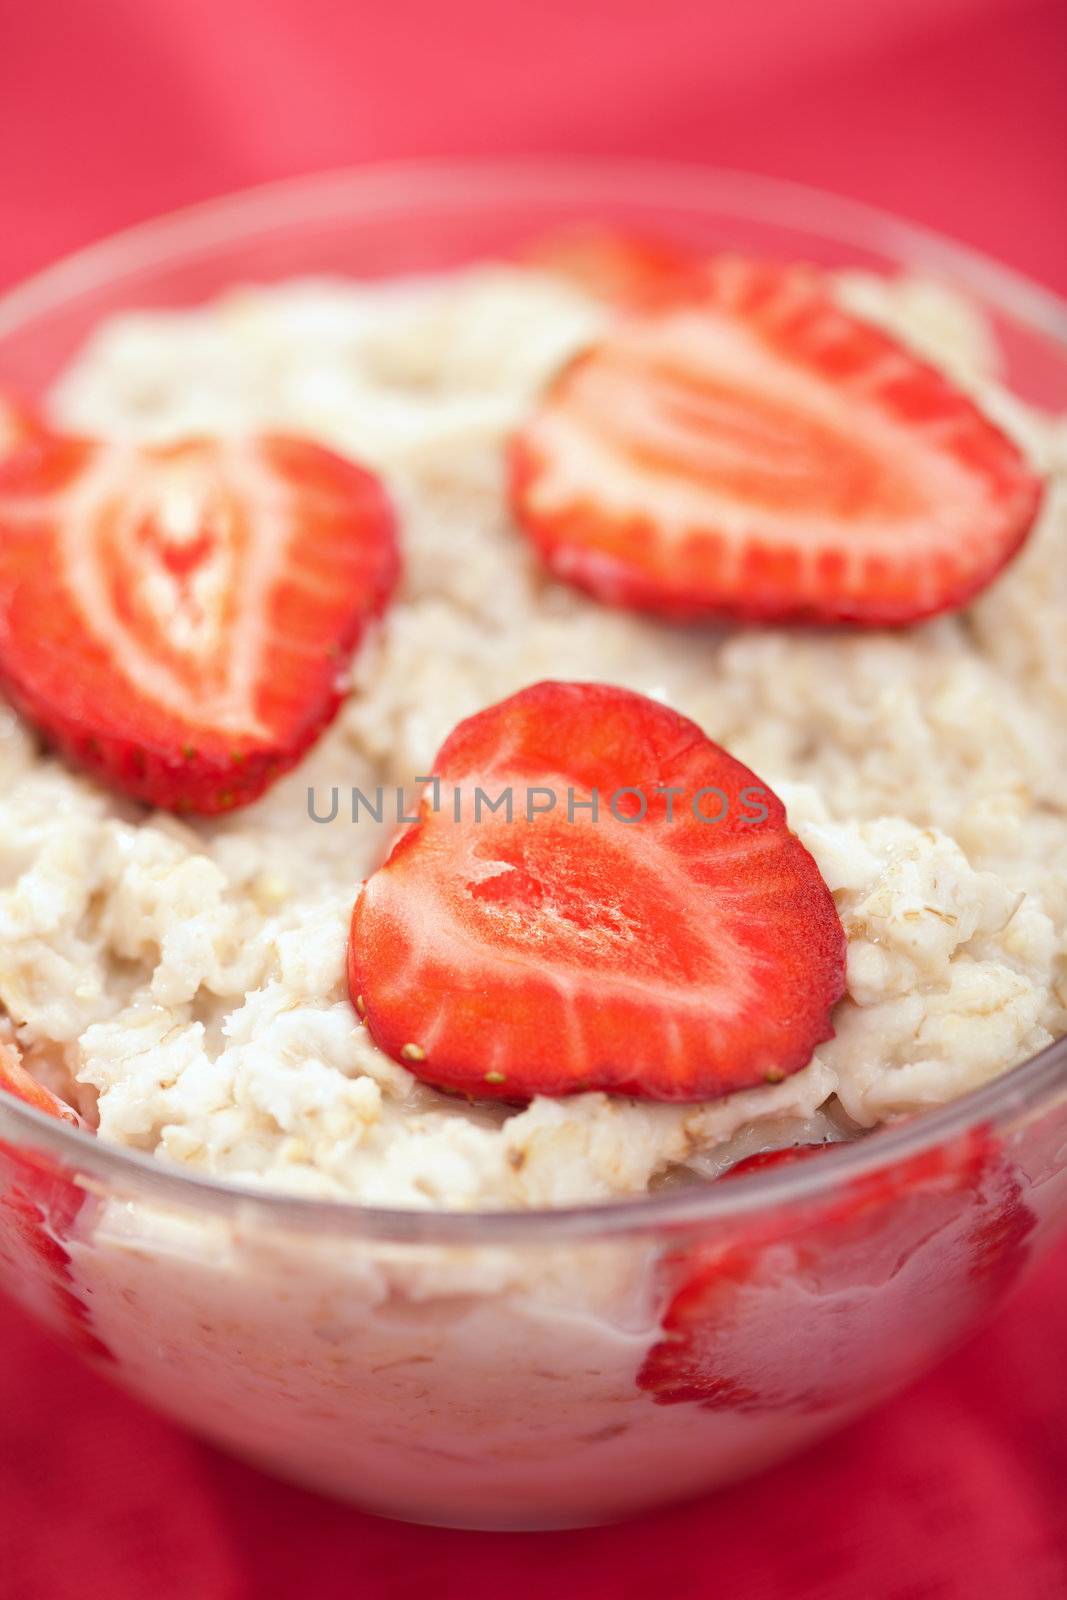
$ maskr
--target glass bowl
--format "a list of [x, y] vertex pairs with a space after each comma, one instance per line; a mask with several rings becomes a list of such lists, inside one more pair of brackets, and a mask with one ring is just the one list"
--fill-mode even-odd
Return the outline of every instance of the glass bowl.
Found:
[[[103, 1144], [6, 1096], [0, 1097], [0, 1275], [12, 1294], [127, 1389], [219, 1444], [276, 1472], [392, 1517], [473, 1528], [559, 1527], [605, 1521], [731, 1482], [821, 1436], [910, 1380], [970, 1330], [1017, 1284], [1067, 1217], [1067, 1040], [936, 1113], [789, 1166], [609, 1205], [547, 1211], [464, 1213], [378, 1210], [278, 1196], [208, 1181]], [[694, 244], [888, 271], [915, 267], [959, 285], [986, 311], [1000, 342], [1007, 385], [1026, 400], [1067, 411], [1067, 306], [1003, 268], [921, 230], [846, 201], [743, 175], [646, 164], [542, 163], [398, 166], [326, 175], [252, 191], [133, 229], [54, 266], [0, 299], [0, 379], [18, 393], [42, 393], [99, 319], [124, 308], [193, 304], [234, 283], [324, 272], [372, 276], [439, 269], [503, 251], [567, 222], [596, 220]]]

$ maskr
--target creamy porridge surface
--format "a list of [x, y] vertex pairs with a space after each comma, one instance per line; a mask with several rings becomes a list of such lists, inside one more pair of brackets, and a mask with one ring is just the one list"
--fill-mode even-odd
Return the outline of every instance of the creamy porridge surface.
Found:
[[[605, 312], [576, 290], [523, 268], [486, 267], [440, 279], [368, 287], [326, 280], [235, 292], [202, 311], [127, 315], [104, 325], [56, 390], [53, 409], [66, 424], [135, 437], [276, 426], [315, 437], [383, 472], [399, 507], [407, 576], [378, 633], [357, 660], [346, 708], [305, 762], [258, 804], [220, 823], [147, 816], [42, 755], [12, 714], [0, 714], [0, 1001], [31, 1068], [97, 1118], [103, 1138], [203, 1171], [273, 1188], [384, 1205], [470, 1207], [554, 1205], [640, 1193], [689, 1169], [712, 1174], [754, 1149], [845, 1134], [943, 1103], [1001, 1073], [1067, 1030], [1067, 698], [1067, 439], [1061, 426], [1027, 411], [996, 387], [990, 337], [966, 306], [935, 285], [843, 277], [839, 291], [855, 310], [889, 324], [967, 386], [1053, 478], [1040, 523], [1023, 554], [968, 612], [896, 635], [678, 629], [605, 608], [550, 581], [510, 521], [503, 491], [503, 441], [561, 360], [599, 331]], [[703, 1106], [666, 1106], [588, 1094], [511, 1109], [444, 1098], [377, 1051], [349, 1005], [343, 964], [353, 895], [386, 849], [389, 831], [349, 815], [350, 788], [410, 785], [460, 718], [545, 676], [614, 682], [663, 699], [690, 716], [777, 790], [835, 896], [849, 939], [848, 996], [835, 1012], [836, 1037], [795, 1077]], [[338, 820], [322, 825], [308, 817], [308, 788], [324, 814], [338, 787]]]

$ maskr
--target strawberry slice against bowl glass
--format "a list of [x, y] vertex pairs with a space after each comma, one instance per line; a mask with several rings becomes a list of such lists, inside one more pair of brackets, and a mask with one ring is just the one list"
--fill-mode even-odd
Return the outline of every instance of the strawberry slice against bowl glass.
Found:
[[[86, 1355], [110, 1362], [114, 1355], [92, 1329], [90, 1309], [79, 1296], [66, 1243], [88, 1197], [86, 1193], [51, 1155], [0, 1140], [0, 1262], [12, 1267], [12, 1285], [40, 1296], [39, 1310]], [[0, 1043], [0, 1096], [10, 1095], [44, 1114], [78, 1127], [85, 1126], [76, 1113], [28, 1073], [13, 1046]]]
[[73, 762], [144, 803], [181, 811], [222, 812], [251, 801], [296, 762], [332, 718], [340, 704], [346, 663], [391, 593], [399, 572], [395, 518], [379, 480], [359, 466], [309, 442], [275, 434], [238, 440], [199, 438], [148, 447], [42, 433], [0, 465], [0, 683], [23, 714]]
[[553, 572], [603, 600], [682, 620], [710, 619], [903, 625], [965, 604], [994, 578], [1022, 545], [1038, 511], [1042, 487], [1017, 447], [944, 377], [889, 336], [840, 309], [817, 270], [720, 256], [703, 264], [704, 292], [627, 319], [562, 371], [511, 446], [511, 496], [517, 518]]
[[[847, 1184], [829, 1200], [784, 1204], [778, 1216], [767, 1210], [754, 1222], [733, 1224], [727, 1238], [667, 1254], [661, 1269], [669, 1298], [660, 1341], [653, 1345], [637, 1375], [637, 1385], [662, 1405], [693, 1403], [710, 1410], [818, 1412], [832, 1410], [896, 1386], [1000, 1299], [1023, 1267], [1035, 1218], [1023, 1200], [1019, 1179], [992, 1134], [979, 1128], [948, 1144]], [[769, 1167], [822, 1157], [832, 1146], [820, 1145], [777, 1151], [741, 1162], [724, 1176], [727, 1180]]]
[[672, 1101], [696, 1101], [785, 1076], [807, 1065], [817, 1044], [833, 1035], [829, 1012], [844, 990], [845, 938], [833, 900], [811, 856], [787, 826], [783, 805], [756, 776], [677, 712], [638, 694], [604, 685], [548, 682], [529, 688], [461, 723], [443, 745], [418, 815], [356, 900], [350, 943], [350, 984], [354, 1002], [378, 1045], [427, 1082], [476, 1096], [518, 1100], [594, 1089]]

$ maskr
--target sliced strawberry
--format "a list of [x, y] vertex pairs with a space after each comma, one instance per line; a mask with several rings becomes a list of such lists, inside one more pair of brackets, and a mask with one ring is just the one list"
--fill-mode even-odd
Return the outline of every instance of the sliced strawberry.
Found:
[[625, 310], [640, 310], [672, 304], [702, 293], [706, 282], [706, 267], [701, 257], [662, 241], [638, 237], [597, 225], [581, 225], [548, 234], [536, 239], [522, 254], [525, 262], [570, 280], [592, 295]]
[[[660, 1404], [695, 1403], [712, 1410], [815, 1412], [845, 1407], [895, 1386], [969, 1327], [981, 1311], [999, 1300], [1023, 1267], [1034, 1217], [1022, 1200], [1018, 1179], [990, 1134], [980, 1129], [954, 1143], [900, 1163], [889, 1171], [853, 1181], [827, 1201], [772, 1211], [732, 1227], [729, 1238], [667, 1256], [663, 1271], [671, 1299], [662, 1323], [664, 1337], [649, 1350], [636, 1382]], [[728, 1178], [817, 1155], [833, 1147], [824, 1145], [772, 1152], [743, 1161], [726, 1174]]]
[[[832, 1036], [829, 1011], [843, 991], [845, 940], [833, 901], [810, 855], [788, 829], [782, 804], [757, 778], [684, 717], [654, 701], [614, 687], [543, 682], [459, 724], [437, 756], [440, 810], [434, 811], [432, 788], [422, 798], [419, 821], [403, 832], [385, 865], [369, 879], [355, 907], [350, 948], [350, 992], [378, 1045], [428, 1082], [476, 1096], [513, 1100], [596, 1089], [663, 1100], [694, 1101], [780, 1078], [806, 1065], [818, 1043]], [[512, 796], [513, 818], [488, 812], [477, 791], [496, 803]]]
[[[82, 1353], [100, 1360], [114, 1360], [112, 1353], [92, 1329], [90, 1308], [79, 1296], [70, 1255], [64, 1244], [85, 1204], [86, 1193], [52, 1156], [23, 1145], [0, 1141], [0, 1261], [12, 1270], [11, 1288], [25, 1299], [41, 1296], [45, 1313]], [[75, 1112], [30, 1076], [12, 1047], [0, 1044], [0, 1098], [6, 1092], [38, 1110], [77, 1126], [84, 1126]]]
[[29, 1105], [40, 1111], [76, 1126], [83, 1126], [82, 1121], [74, 1110], [37, 1081], [25, 1068], [15, 1050], [8, 1046], [0, 1045], [0, 1091], [5, 1091]]
[[142, 802], [176, 810], [219, 812], [249, 802], [299, 759], [339, 708], [345, 665], [371, 618], [381, 611], [399, 574], [394, 518], [379, 481], [356, 465], [308, 442], [276, 435], [244, 440], [193, 439], [171, 445], [144, 448], [48, 435], [13, 456], [0, 476], [0, 680], [15, 703], [70, 759]]
[[988, 584], [1021, 546], [1037, 514], [1042, 486], [1015, 445], [941, 375], [887, 336], [837, 308], [817, 271], [722, 257], [707, 264], [703, 299], [629, 320], [563, 370], [511, 449], [511, 490], [515, 514], [553, 572], [605, 600], [679, 619], [725, 618], [900, 625], [963, 605]]
[[721, 1175], [723, 1180], [794, 1163], [824, 1152], [828, 1147], [825, 1143], [795, 1146], [757, 1153], [741, 1160]]

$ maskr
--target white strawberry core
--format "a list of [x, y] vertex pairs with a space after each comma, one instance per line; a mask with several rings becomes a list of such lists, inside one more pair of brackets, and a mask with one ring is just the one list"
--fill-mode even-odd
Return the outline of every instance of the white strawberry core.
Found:
[[88, 630], [137, 689], [182, 719], [198, 721], [235, 735], [262, 737], [269, 732], [256, 713], [255, 693], [270, 643], [264, 623], [271, 591], [287, 561], [292, 522], [289, 490], [251, 442], [226, 441], [150, 452], [114, 445], [99, 448], [83, 474], [48, 507], [59, 529], [62, 570]]

